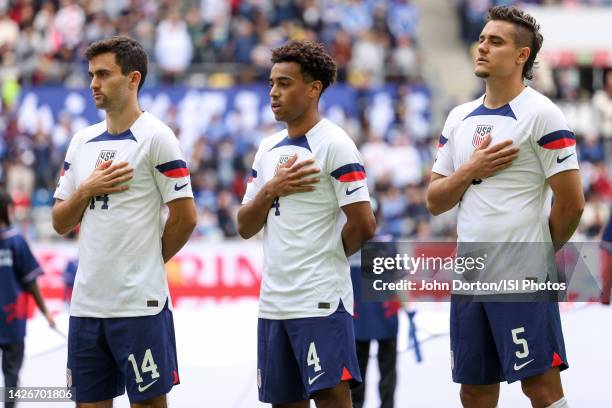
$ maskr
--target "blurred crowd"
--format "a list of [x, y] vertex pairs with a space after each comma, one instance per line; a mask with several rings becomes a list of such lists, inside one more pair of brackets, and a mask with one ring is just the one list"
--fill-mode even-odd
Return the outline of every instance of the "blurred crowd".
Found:
[[[85, 125], [68, 112], [61, 112], [52, 123], [30, 118], [27, 124], [18, 117], [18, 102], [28, 88], [59, 84], [67, 89], [88, 87], [87, 66], [82, 59], [83, 51], [90, 42], [116, 34], [126, 34], [142, 42], [151, 57], [151, 71], [144, 88], [165, 85], [222, 88], [265, 81], [270, 67], [270, 50], [290, 39], [309, 39], [323, 42], [339, 66], [338, 80], [357, 89], [356, 114], [332, 116], [355, 140], [365, 160], [371, 190], [382, 210], [381, 232], [398, 237], [424, 240], [454, 237], [454, 213], [432, 218], [425, 207], [425, 191], [440, 129], [431, 112], [431, 91], [422, 77], [417, 32], [420, 11], [408, 0], [203, 0], [199, 1], [149, 0], [80, 1], [0, 0], [0, 79], [2, 94], [0, 118], [0, 182], [7, 185], [15, 200], [17, 223], [32, 239], [55, 239], [49, 220], [52, 196], [70, 137]], [[183, 123], [179, 107], [171, 105], [159, 116], [175, 130], [188, 157], [200, 220], [195, 235], [213, 240], [237, 237], [235, 218], [256, 148], [261, 138], [279, 129], [270, 116], [261, 122], [245, 110], [235, 116], [211, 115], [205, 126], [189, 130]], [[584, 237], [594, 238], [608, 218], [612, 190], [607, 163], [612, 151], [612, 74], [607, 75], [599, 88], [582, 89], [571, 72], [550, 70], [550, 80], [537, 79], [535, 85], [560, 103], [576, 130], [588, 202], [580, 229]], [[502, 1], [468, 0], [458, 2], [461, 17], [468, 14]], [[366, 97], [368, 91], [388, 84], [394, 88], [393, 96]]]
[[117, 34], [130, 36], [141, 42], [151, 57], [152, 75], [147, 84], [211, 80], [217, 83], [246, 82], [266, 78], [270, 65], [270, 49], [284, 43], [287, 38], [316, 40], [326, 44], [339, 65], [339, 77], [362, 85], [382, 83], [386, 75], [414, 75], [417, 70], [417, 56], [413, 46], [419, 14], [416, 8], [407, 0], [382, 1], [378, 0], [186, 0], [82, 0], [0, 0], [0, 54], [4, 76], [16, 76], [25, 84], [58, 83], [74, 86], [86, 85], [87, 75], [82, 60], [82, 52], [91, 42]]
[[483, 22], [489, 8], [493, 6], [508, 6], [512, 5], [519, 6], [527, 6], [531, 5], [564, 7], [568, 8], [580, 6], [612, 6], [612, 0], [457, 0], [457, 13], [461, 23], [461, 36], [468, 44], [477, 41], [482, 28], [484, 24]]

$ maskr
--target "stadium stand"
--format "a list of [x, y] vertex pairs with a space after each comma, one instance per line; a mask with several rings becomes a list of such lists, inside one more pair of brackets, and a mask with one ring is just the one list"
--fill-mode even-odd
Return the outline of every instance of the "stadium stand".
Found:
[[[270, 49], [291, 38], [306, 38], [324, 42], [338, 63], [340, 83], [324, 95], [325, 111], [352, 135], [366, 160], [371, 189], [382, 205], [383, 234], [422, 239], [452, 237], [453, 223], [443, 217], [432, 220], [424, 205], [424, 191], [441, 125], [431, 106], [439, 95], [433, 92], [430, 78], [423, 77], [418, 34], [420, 14], [415, 2], [405, 1], [310, 0], [300, 1], [245, 0], [219, 1], [125, 0], [111, 2], [63, 0], [59, 1], [14, 0], [0, 2], [0, 78], [2, 85], [2, 108], [0, 114], [0, 182], [8, 187], [16, 202], [16, 217], [23, 232], [35, 239], [53, 239], [49, 218], [51, 198], [70, 137], [76, 130], [101, 119], [89, 100], [87, 68], [81, 57], [84, 48], [89, 42], [116, 34], [129, 34], [146, 46], [153, 66], [141, 95], [142, 104], [174, 128], [188, 157], [199, 210], [197, 236], [220, 239], [236, 237], [235, 213], [244, 190], [244, 179], [260, 139], [277, 128], [266, 105]], [[612, 153], [612, 80], [608, 65], [552, 64], [542, 59], [533, 85], [561, 104], [578, 136], [580, 155], [588, 201], [580, 230], [585, 237], [594, 237], [607, 220], [612, 192], [608, 159]], [[482, 15], [489, 6], [513, 1], [467, 0], [457, 2], [457, 15], [461, 22], [462, 37], [468, 49], [482, 26]], [[579, 3], [602, 6], [611, 5], [607, 0], [584, 1], [524, 1], [520, 3], [572, 7]]]

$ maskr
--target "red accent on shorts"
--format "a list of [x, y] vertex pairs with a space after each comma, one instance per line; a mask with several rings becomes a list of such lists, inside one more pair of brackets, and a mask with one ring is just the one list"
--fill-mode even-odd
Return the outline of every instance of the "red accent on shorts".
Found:
[[353, 377], [346, 367], [343, 367], [343, 369], [341, 377], [341, 381], [345, 381], [353, 379]]
[[563, 361], [560, 357], [556, 352], [554, 352], [551, 367], [557, 367], [565, 363]]
[[173, 385], [175, 385], [179, 384], [179, 378], [177, 370], [174, 370], [173, 373], [173, 377], [174, 377], [173, 381]]

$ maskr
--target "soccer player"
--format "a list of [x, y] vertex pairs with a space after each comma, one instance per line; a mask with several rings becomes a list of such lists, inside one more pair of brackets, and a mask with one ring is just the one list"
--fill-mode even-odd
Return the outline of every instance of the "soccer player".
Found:
[[[458, 205], [458, 242], [542, 242], [552, 244], [557, 250], [572, 236], [579, 221], [584, 204], [575, 146], [575, 138], [561, 112], [549, 99], [524, 84], [524, 78], [531, 79], [534, 60], [544, 41], [534, 17], [516, 8], [494, 7], [489, 10], [487, 22], [480, 36], [474, 73], [485, 81], [486, 93], [476, 100], [459, 106], [450, 112], [440, 138], [439, 149], [427, 195], [427, 206], [435, 216]], [[567, 407], [560, 378], [560, 370], [568, 369], [558, 307], [554, 302], [451, 302], [451, 361], [453, 380], [461, 384], [460, 396], [464, 407], [496, 407], [499, 395], [499, 382], [520, 380], [523, 391], [534, 407]], [[551, 188], [555, 196], [551, 209]]]
[[[106, 119], [75, 134], [69, 146], [52, 213], [53, 225], [58, 234], [67, 234], [80, 222], [78, 267], [70, 309], [67, 380], [69, 386], [75, 387], [75, 398], [79, 407], [111, 407], [113, 398], [127, 391], [132, 407], [166, 407], [166, 395], [179, 381], [173, 321], [164, 264], [185, 244], [195, 226], [196, 216], [188, 170], [177, 139], [169, 127], [150, 114], [139, 109], [137, 94], [144, 82], [147, 71], [147, 55], [139, 43], [127, 37], [114, 37], [91, 44], [85, 53], [89, 65], [90, 85], [96, 107], [106, 111]], [[165, 203], [168, 209], [167, 222], [162, 223], [162, 209]]]
[[[27, 306], [27, 292], [32, 295], [38, 307], [45, 317], [51, 328], [55, 327], [55, 320], [47, 309], [38, 287], [36, 280], [43, 272], [33, 255], [25, 239], [15, 230], [11, 228], [12, 208], [13, 203], [11, 197], [5, 190], [0, 188], [0, 349], [2, 357], [2, 370], [6, 389], [16, 387], [18, 383], [18, 376], [22, 365], [24, 354], [24, 340], [26, 332]], [[14, 408], [14, 402], [5, 402], [4, 408]]]
[[261, 286], [258, 328], [258, 377], [259, 399], [279, 407], [308, 407], [311, 398], [321, 407], [347, 408], [351, 406], [349, 380], [355, 383], [361, 380], [356, 356], [352, 318], [353, 298], [347, 256], [357, 251], [365, 241], [373, 236], [375, 227], [363, 163], [355, 144], [342, 129], [319, 114], [318, 103], [322, 92], [335, 81], [336, 64], [320, 44], [308, 42], [290, 42], [272, 51], [272, 67], [269, 79], [271, 107], [276, 120], [286, 123], [286, 129], [262, 140], [254, 160], [252, 172], [238, 217], [238, 227], [241, 237], [248, 239], [263, 229], [264, 268]]

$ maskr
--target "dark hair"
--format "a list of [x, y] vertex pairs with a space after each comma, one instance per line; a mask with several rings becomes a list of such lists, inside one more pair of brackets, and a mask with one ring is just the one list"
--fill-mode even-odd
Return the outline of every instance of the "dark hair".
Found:
[[290, 41], [278, 48], [272, 50], [271, 63], [294, 62], [300, 65], [302, 75], [310, 79], [321, 81], [323, 86], [321, 93], [328, 87], [335, 82], [337, 67], [334, 61], [325, 50], [322, 44], [308, 41]]
[[142, 74], [138, 88], [138, 92], [142, 88], [147, 74], [148, 62], [147, 54], [141, 44], [135, 40], [125, 36], [114, 36], [111, 38], [97, 41], [91, 44], [85, 51], [85, 56], [88, 61], [98, 55], [106, 53], [111, 53], [115, 55], [116, 64], [120, 66], [122, 75], [126, 75], [134, 71], [138, 71]]
[[5, 189], [0, 187], [0, 223], [6, 226], [10, 226], [10, 219], [8, 209], [9, 206], [13, 204], [13, 200], [9, 194]]
[[526, 46], [530, 48], [530, 54], [523, 68], [522, 74], [524, 78], [533, 79], [533, 74], [532, 70], [535, 62], [536, 57], [542, 46], [543, 42], [543, 37], [540, 31], [540, 27], [537, 23], [534, 17], [523, 11], [515, 7], [497, 6], [489, 9], [487, 18], [487, 22], [497, 20], [506, 21], [514, 24], [517, 28], [514, 37], [515, 43], [520, 46]]

